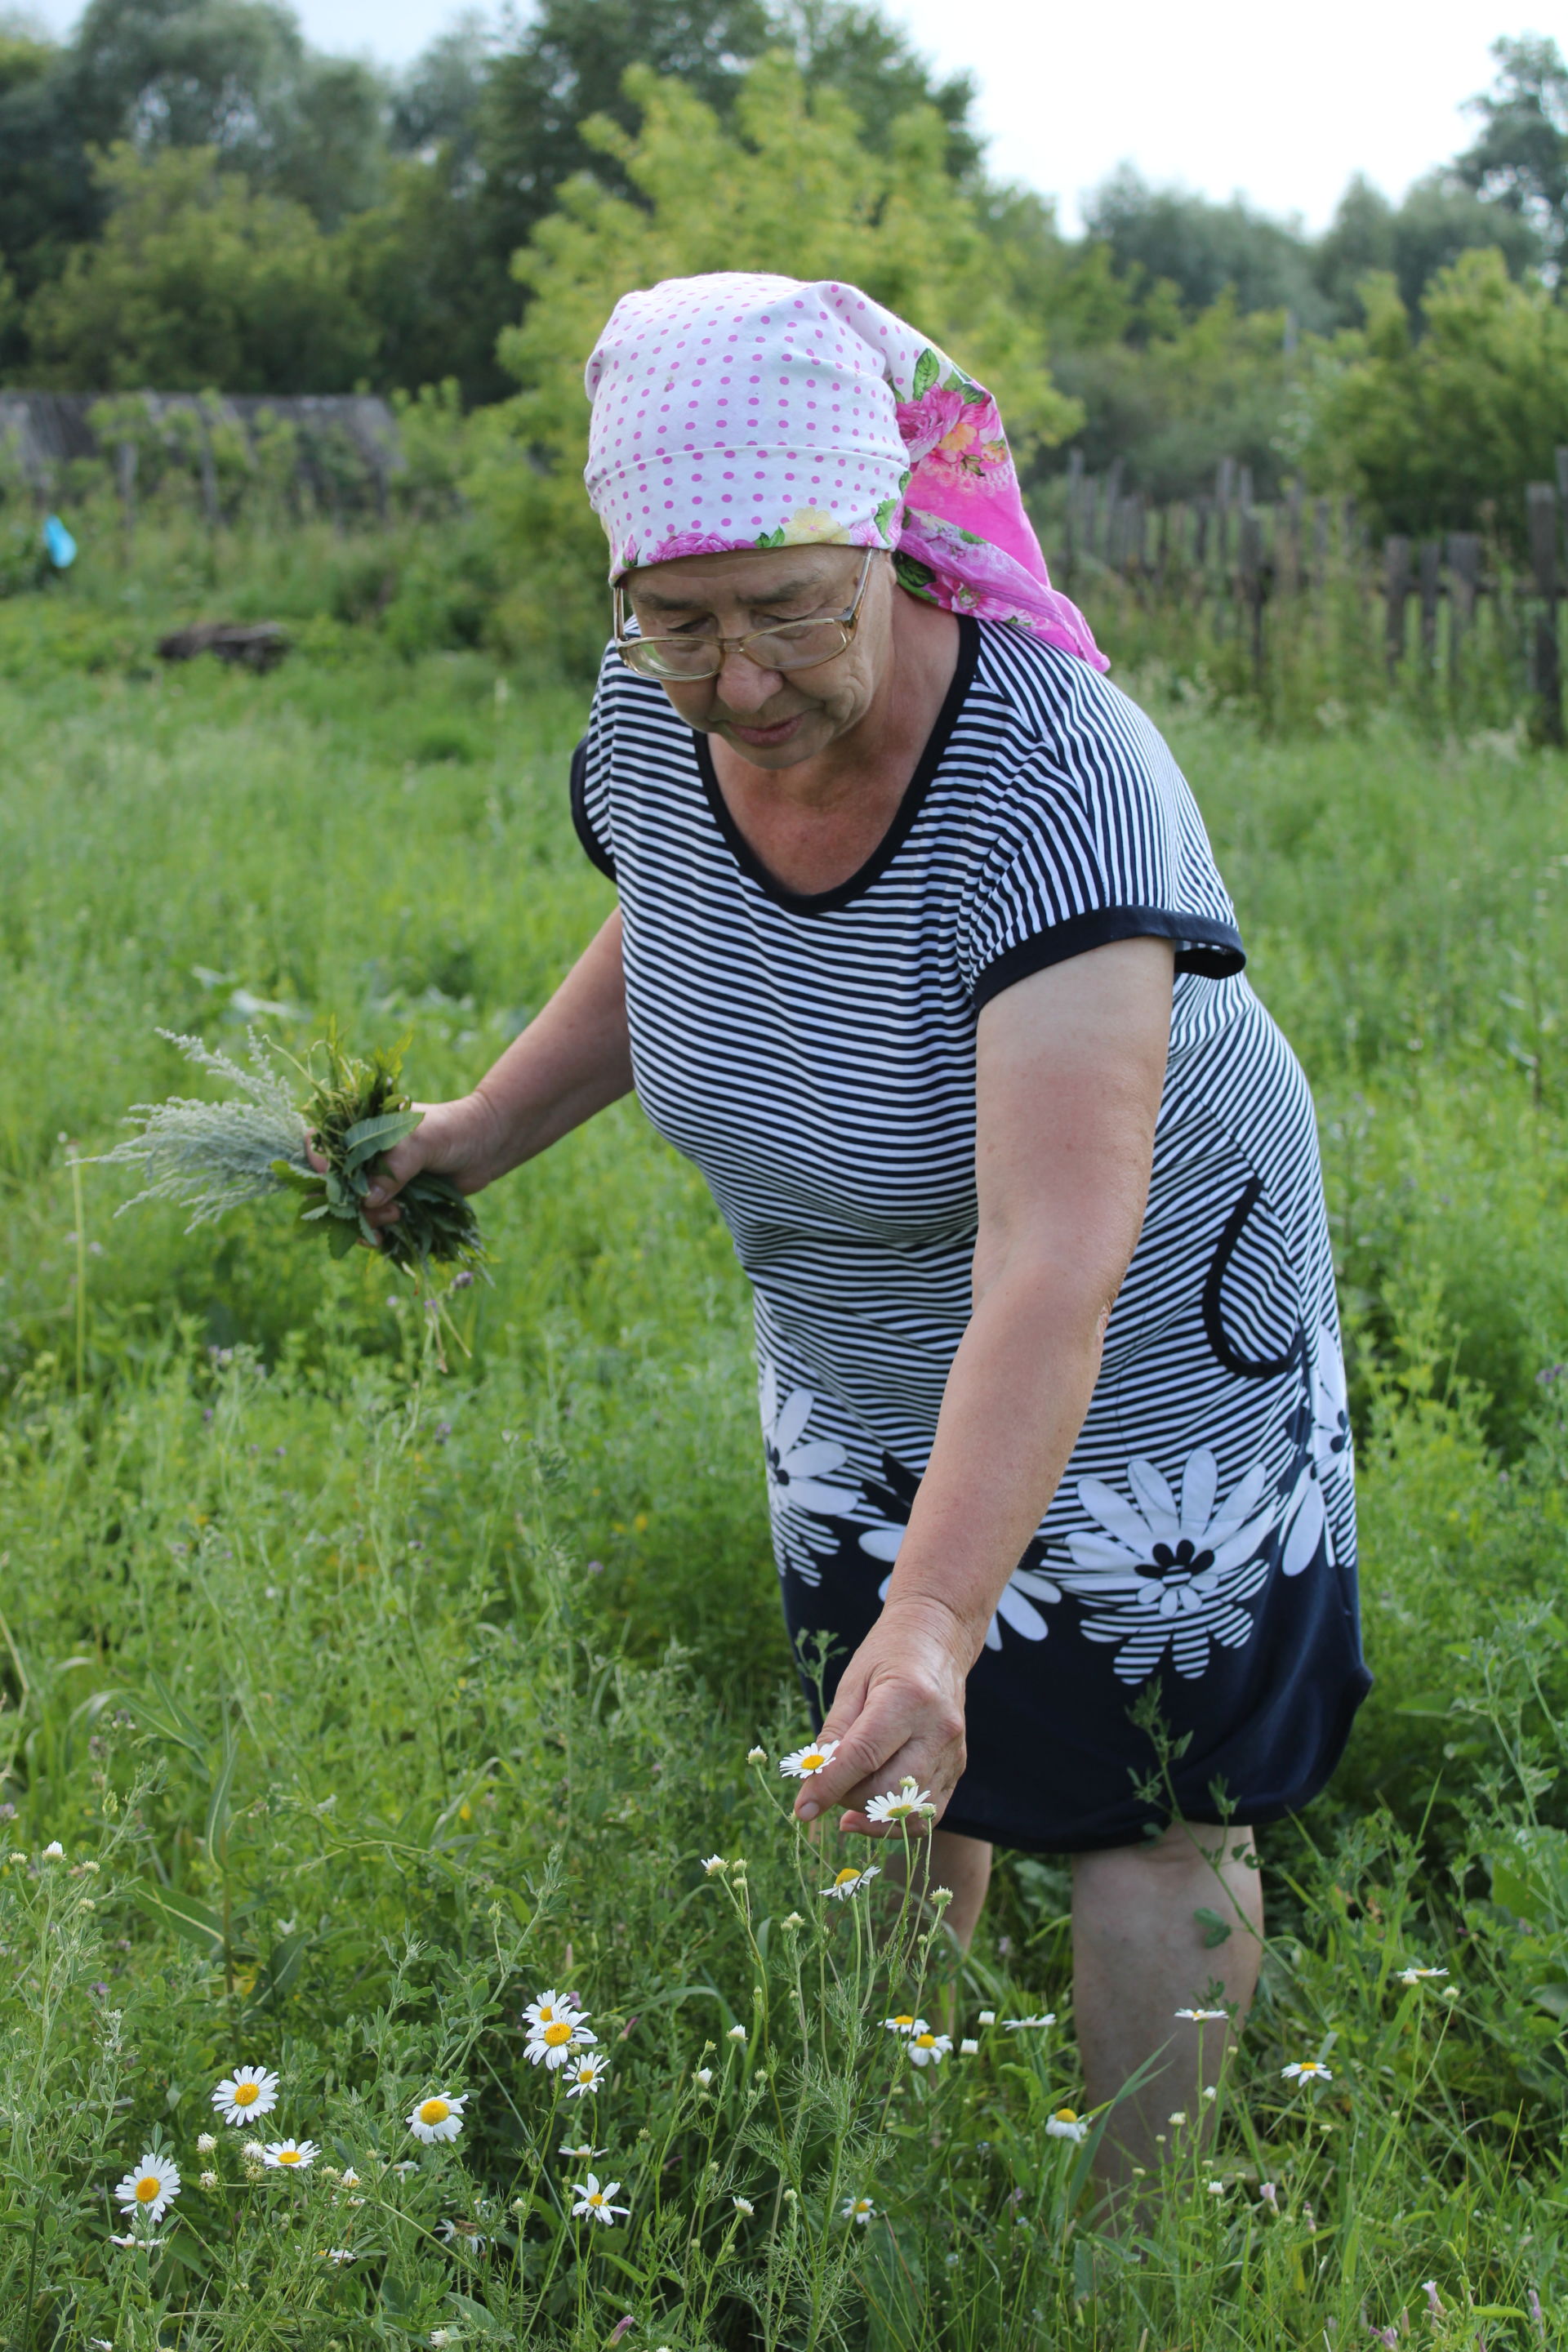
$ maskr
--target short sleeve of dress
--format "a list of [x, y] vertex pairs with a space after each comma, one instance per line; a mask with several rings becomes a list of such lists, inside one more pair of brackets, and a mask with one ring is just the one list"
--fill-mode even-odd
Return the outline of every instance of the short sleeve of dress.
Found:
[[960, 968], [975, 1010], [1029, 973], [1113, 940], [1148, 935], [1174, 941], [1176, 970], [1218, 979], [1239, 972], [1246, 960], [1237, 923], [1193, 795], [1157, 730], [1125, 696], [1076, 662], [1047, 709], [1037, 706], [1001, 755], [974, 814], [973, 856], [956, 939]]
[[611, 880], [616, 879], [609, 791], [609, 720], [603, 673], [591, 713], [588, 730], [573, 752], [570, 772], [570, 803], [574, 825], [581, 845], [589, 860]]

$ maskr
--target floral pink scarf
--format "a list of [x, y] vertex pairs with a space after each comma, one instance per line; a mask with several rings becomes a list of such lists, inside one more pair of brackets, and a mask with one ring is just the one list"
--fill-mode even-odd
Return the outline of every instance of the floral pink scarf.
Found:
[[1108, 666], [1078, 607], [1053, 588], [1035, 531], [1024, 509], [1005, 433], [990, 394], [896, 316], [851, 286], [734, 272], [667, 280], [619, 300], [588, 362], [585, 381], [592, 405], [586, 487], [610, 541], [612, 581], [636, 568], [688, 556], [820, 541], [893, 550], [901, 584], [946, 609], [1011, 623], [1104, 670]]

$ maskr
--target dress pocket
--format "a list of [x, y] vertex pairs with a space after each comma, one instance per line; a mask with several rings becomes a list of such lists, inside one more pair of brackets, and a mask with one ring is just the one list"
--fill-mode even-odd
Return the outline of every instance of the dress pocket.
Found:
[[1204, 1328], [1214, 1355], [1225, 1369], [1241, 1379], [1266, 1380], [1279, 1378], [1299, 1361], [1304, 1349], [1298, 1275], [1284, 1231], [1266, 1201], [1262, 1181], [1254, 1175], [1247, 1181], [1220, 1234], [1205, 1283], [1202, 1300]]

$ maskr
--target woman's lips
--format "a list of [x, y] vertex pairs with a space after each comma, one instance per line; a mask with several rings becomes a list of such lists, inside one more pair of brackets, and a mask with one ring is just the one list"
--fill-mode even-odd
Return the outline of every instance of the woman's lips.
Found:
[[798, 726], [803, 714], [795, 714], [768, 726], [748, 726], [731, 721], [728, 730], [736, 740], [760, 748], [772, 746], [786, 741]]

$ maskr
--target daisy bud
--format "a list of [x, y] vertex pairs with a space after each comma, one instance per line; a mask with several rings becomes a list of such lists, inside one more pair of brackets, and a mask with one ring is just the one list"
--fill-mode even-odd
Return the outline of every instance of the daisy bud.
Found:
[[205, 2155], [215, 2152], [217, 2143], [215, 2136], [207, 2132], [203, 2132], [197, 2136], [196, 2146], [198, 2153]]
[[978, 2021], [982, 2027], [988, 2027], [994, 2025], [996, 2013], [992, 2010], [987, 2009], [979, 2011]]
[[746, 1761], [753, 1764], [767, 1761], [765, 1749], [761, 1747], [754, 1747], [748, 1751]]
[[980, 2045], [976, 2039], [966, 2038], [960, 2041], [959, 2051], [961, 2055], [969, 2056], [978, 2054]]
[[796, 1930], [806, 1925], [803, 1916], [796, 1912], [792, 1912], [783, 1920], [782, 1925], [786, 1930]]
[[754, 2207], [751, 2201], [742, 2197], [737, 2195], [732, 2197], [732, 2202], [735, 2211], [742, 2217], [751, 2217], [754, 2215]]
[[700, 2067], [693, 2072], [692, 2079], [704, 2090], [710, 2088], [712, 2079], [712, 2070], [706, 2067]]
[[728, 2030], [727, 2038], [738, 2044], [744, 2044], [747, 2040], [747, 2029], [742, 2025], [738, 2023]]
[[64, 1847], [57, 1839], [46, 1845], [42, 1851], [42, 1859], [59, 1859], [64, 1857]]

